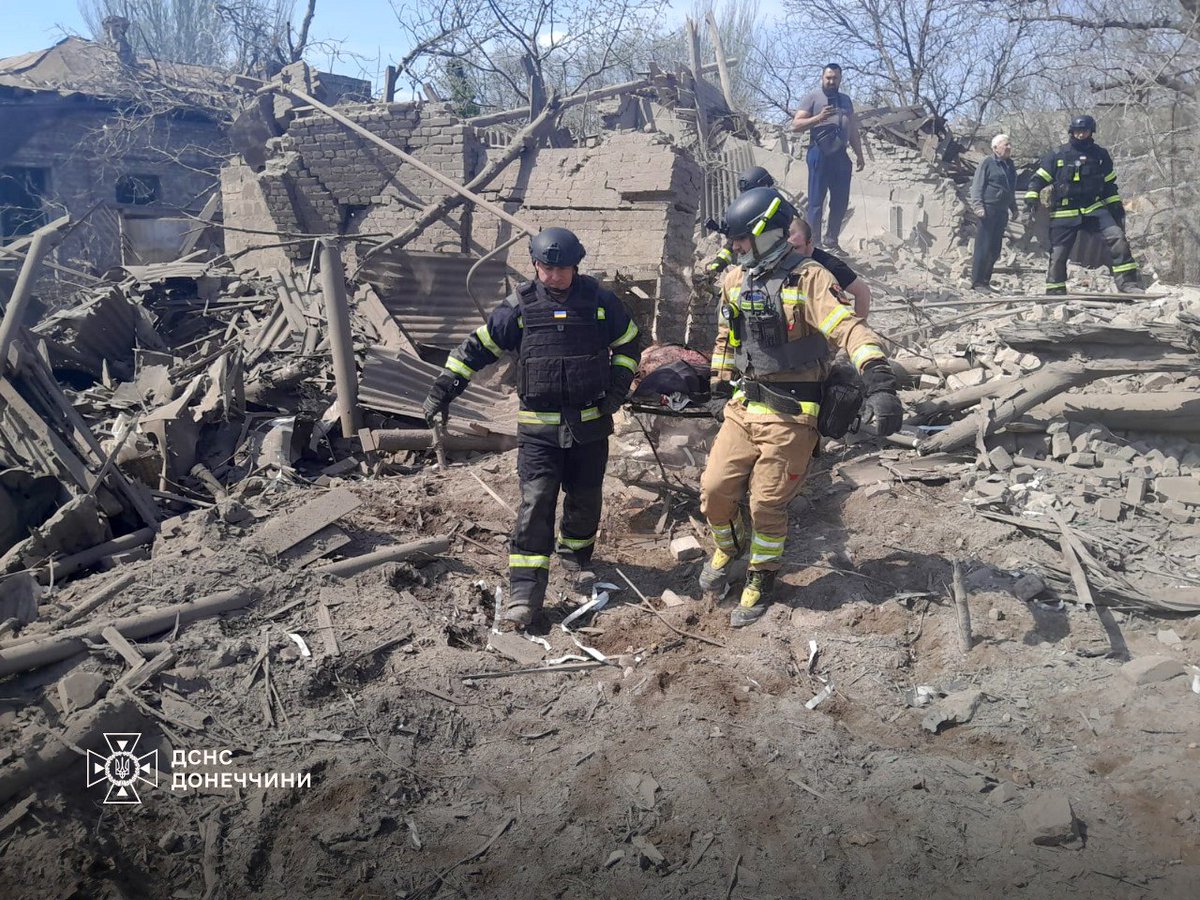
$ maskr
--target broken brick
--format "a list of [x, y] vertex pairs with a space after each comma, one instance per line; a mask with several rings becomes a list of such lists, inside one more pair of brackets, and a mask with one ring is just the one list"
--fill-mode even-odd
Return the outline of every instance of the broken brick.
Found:
[[670, 541], [670, 552], [676, 560], [683, 562], [704, 558], [705, 553], [703, 548], [695, 537], [691, 535], [685, 535]]

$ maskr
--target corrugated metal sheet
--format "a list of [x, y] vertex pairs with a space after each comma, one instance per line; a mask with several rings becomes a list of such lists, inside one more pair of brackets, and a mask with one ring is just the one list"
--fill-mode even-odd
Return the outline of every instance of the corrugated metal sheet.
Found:
[[[396, 356], [377, 348], [371, 348], [363, 364], [359, 387], [359, 402], [370, 409], [422, 419], [421, 405], [441, 368], [406, 355]], [[454, 402], [451, 418], [483, 426], [494, 433], [515, 434], [518, 402], [515, 394], [505, 395], [473, 384]]]
[[123, 265], [122, 269], [142, 284], [155, 284], [169, 279], [176, 278], [195, 280], [206, 276], [212, 267], [210, 262], [194, 262], [170, 261], [145, 265]]
[[165, 350], [145, 309], [134, 303], [115, 286], [100, 291], [75, 307], [55, 312], [32, 329], [34, 333], [46, 339], [53, 366], [80, 370], [99, 378], [106, 363], [111, 375], [123, 379], [133, 378], [134, 347], [153, 350]]
[[[465, 254], [400, 250], [381, 252], [368, 260], [359, 273], [376, 291], [383, 305], [415, 342], [451, 350], [484, 321], [466, 290], [466, 275], [478, 258]], [[472, 278], [472, 288], [484, 310], [489, 311], [505, 297], [505, 266], [503, 258], [486, 261]]]
[[706, 167], [704, 175], [704, 189], [698, 213], [699, 219], [702, 223], [710, 217], [720, 221], [726, 208], [738, 194], [736, 183], [738, 174], [756, 163], [749, 144], [743, 141], [729, 141], [722, 152], [715, 155], [718, 164]]

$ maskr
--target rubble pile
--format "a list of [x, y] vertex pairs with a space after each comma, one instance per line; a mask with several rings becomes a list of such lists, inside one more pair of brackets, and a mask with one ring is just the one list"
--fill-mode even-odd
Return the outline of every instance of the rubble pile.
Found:
[[[639, 375], [671, 359], [705, 363], [713, 295], [692, 275], [705, 245], [695, 221], [737, 174], [707, 164], [765, 148], [736, 114], [701, 136], [725, 103], [702, 78], [658, 72], [605, 98], [609, 134], [575, 145], [558, 128], [506, 128], [507, 113], [460, 121], [438, 103], [325, 106], [286, 83], [246, 111], [223, 182], [226, 252], [121, 269], [65, 306], [28, 321], [18, 287], [0, 326], [0, 841], [6, 891], [34, 870], [55, 894], [441, 896], [454, 892], [662, 897], [857, 893], [902, 896], [1029, 887], [1056, 896], [1125, 896], [1129, 885], [1184, 896], [1198, 875], [1195, 766], [1200, 715], [1200, 291], [1161, 284], [1143, 298], [1113, 295], [1104, 276], [1073, 268], [1070, 297], [1037, 295], [1044, 260], [1022, 243], [1005, 260], [1005, 295], [963, 292], [962, 178], [971, 164], [935, 123], [909, 109], [864, 113], [871, 156], [847, 229], [848, 262], [876, 289], [870, 323], [890, 344], [908, 417], [887, 445], [857, 434], [824, 443], [792, 512], [780, 601], [753, 630], [729, 631], [727, 601], [698, 597], [696, 579], [710, 539], [698, 511], [698, 484], [717, 425], [680, 397], [642, 396], [617, 417], [595, 573], [550, 572], [549, 628], [523, 636], [494, 630], [517, 505], [514, 376], [506, 362], [472, 382], [440, 436], [424, 423], [419, 405], [446, 356], [523, 273], [521, 233], [573, 209], [590, 255], [656, 341]], [[122, 807], [119, 838], [94, 825], [100, 797]], [[132, 778], [106, 768], [122, 752], [138, 761]], [[1082, 862], [1066, 871], [1046, 854], [1070, 851]], [[138, 734], [133, 750], [104, 743]]]

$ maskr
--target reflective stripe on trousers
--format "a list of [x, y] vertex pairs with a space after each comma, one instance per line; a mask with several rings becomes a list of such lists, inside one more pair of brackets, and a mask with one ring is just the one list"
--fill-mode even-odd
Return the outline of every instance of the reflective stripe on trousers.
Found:
[[747, 410], [741, 403], [732, 402], [726, 406], [726, 417], [710, 452], [707, 465], [701, 479], [701, 511], [713, 532], [735, 520], [741, 500], [748, 493], [755, 541], [750, 565], [752, 569], [778, 570], [788, 529], [788, 506], [801, 489], [818, 437], [815, 427], [781, 421], [763, 422], [747, 420]]
[[582, 557], [589, 556], [601, 515], [603, 482], [608, 456], [608, 439], [564, 447], [522, 438], [518, 447], [518, 473], [520, 480], [521, 500], [510, 544], [510, 603], [540, 607], [544, 598], [549, 575], [549, 555], [556, 550], [555, 517], [560, 487], [564, 494], [562, 519], [557, 544], [560, 551]]

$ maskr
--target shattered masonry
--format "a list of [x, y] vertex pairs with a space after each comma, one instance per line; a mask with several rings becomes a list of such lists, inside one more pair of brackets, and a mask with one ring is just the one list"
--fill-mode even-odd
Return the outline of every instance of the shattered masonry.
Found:
[[[554, 224], [574, 230], [588, 249], [587, 269], [599, 277], [641, 285], [647, 295], [658, 298], [657, 308], [642, 312], [658, 339], [681, 341], [686, 335], [694, 227], [701, 184], [701, 170], [687, 154], [658, 135], [630, 132], [614, 134], [595, 148], [539, 148], [506, 168], [482, 194], [539, 226]], [[389, 235], [401, 231], [423, 206], [446, 195], [446, 187], [409, 166], [397, 165], [395, 158], [318, 112], [296, 113], [281, 137], [270, 139], [264, 166], [256, 173], [243, 165], [231, 164], [221, 173], [227, 223], [259, 231], [277, 230], [299, 234], [334, 232]], [[480, 132], [431, 103], [342, 107], [345, 115], [460, 183], [469, 182], [486, 164], [488, 155], [504, 149], [485, 145]], [[414, 239], [408, 249], [483, 254], [510, 238], [512, 227], [468, 206], [459, 208]], [[281, 264], [279, 250], [249, 252], [239, 259], [242, 266], [264, 268]], [[234, 253], [262, 242], [261, 235], [228, 232], [227, 251]], [[507, 253], [507, 261], [516, 271], [529, 271], [527, 252], [519, 245]], [[300, 243], [289, 245], [293, 262], [307, 259], [308, 249]]]
[[[478, 268], [468, 295], [466, 273], [514, 232], [469, 203], [355, 271], [371, 246], [400, 232], [448, 189], [303, 103], [253, 86], [229, 131], [238, 155], [224, 167], [215, 237], [149, 265], [120, 246], [70, 299], [44, 309], [0, 286], [12, 342], [0, 375], [0, 895], [38, 896], [542, 896], [770, 896], [941, 897], [965, 892], [1121, 900], [1133, 891], [1191, 898], [1200, 874], [1200, 786], [1195, 779], [1200, 701], [1200, 290], [1162, 283], [1138, 300], [1113, 295], [1107, 271], [1072, 266], [1070, 298], [1039, 298], [1044, 262], [1030, 231], [1010, 235], [994, 295], [967, 293], [961, 281], [970, 245], [961, 184], [979, 153], [927, 132], [923, 110], [864, 110], [868, 165], [855, 179], [844, 240], [851, 263], [874, 290], [871, 324], [892, 342], [907, 414], [900, 445], [855, 437], [825, 444], [792, 515], [781, 597], [753, 631], [730, 633], [727, 608], [697, 593], [696, 574], [710, 538], [697, 518], [696, 488], [717, 428], [709, 416], [672, 416], [685, 397], [651, 394], [617, 416], [595, 574], [621, 590], [591, 610], [588, 584], [552, 565], [548, 628], [534, 641], [492, 631], [517, 496], [514, 380], [507, 360], [480, 375], [454, 404], [440, 463], [420, 405], [446, 354], [527, 269], [525, 242]], [[481, 191], [524, 222], [572, 226], [590, 250], [583, 269], [606, 276], [660, 339], [686, 337], [690, 348], [659, 344], [642, 355], [643, 371], [682, 360], [707, 371], [715, 299], [696, 275], [718, 242], [696, 220], [729, 201], [738, 169], [761, 163], [802, 203], [804, 151], [726, 107], [717, 87], [680, 69], [649, 77], [600, 107], [601, 133], [578, 143], [556, 128]], [[463, 185], [506, 150], [507, 131], [461, 122], [442, 105], [355, 103], [355, 85], [296, 65], [280, 76]], [[107, 777], [81, 767], [113, 752], [107, 737], [133, 733], [158, 761], [160, 784], [136, 784], [141, 806], [98, 816]], [[73, 215], [7, 245], [15, 271], [67, 263], [81, 238], [108, 233], [110, 206], [78, 222]], [[45, 53], [0, 64], [25, 79]], [[710, 130], [700, 154], [696, 101], [705, 103]]]

